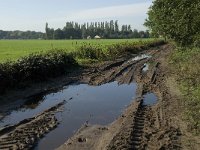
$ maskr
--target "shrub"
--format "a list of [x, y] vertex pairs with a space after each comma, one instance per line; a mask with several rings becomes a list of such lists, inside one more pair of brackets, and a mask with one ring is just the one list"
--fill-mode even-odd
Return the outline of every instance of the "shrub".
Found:
[[153, 41], [148, 41], [130, 42], [124, 42], [110, 45], [106, 46], [100, 45], [101, 44], [96, 45], [88, 44], [85, 43], [78, 47], [76, 51], [75, 53], [74, 51], [74, 56], [78, 58], [79, 59], [91, 59], [102, 60], [106, 60], [115, 59], [123, 55], [130, 53], [136, 54], [151, 47], [159, 46], [164, 44], [166, 43], [162, 40], [157, 40]]
[[32, 54], [26, 57], [22, 57], [22, 58], [15, 62], [8, 62], [1, 64], [0, 65], [0, 87], [1, 87], [0, 91], [3, 91], [10, 87], [12, 87], [21, 82], [28, 81], [36, 80], [34, 81], [40, 80], [38, 81], [44, 80], [50, 77], [54, 77], [67, 73], [68, 70], [76, 66], [77, 66], [77, 64], [74, 58], [69, 54], [64, 51], [60, 50], [56, 50], [58, 51], [51, 51], [47, 53], [38, 53]]

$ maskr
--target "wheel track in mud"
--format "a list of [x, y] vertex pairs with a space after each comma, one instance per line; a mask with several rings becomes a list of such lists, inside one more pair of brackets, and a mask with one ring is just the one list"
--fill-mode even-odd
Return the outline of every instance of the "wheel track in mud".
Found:
[[142, 99], [134, 116], [132, 124], [128, 125], [129, 126], [124, 126], [124, 129], [126, 130], [123, 130], [116, 135], [115, 136], [112, 140], [110, 144], [107, 149], [110, 150], [123, 150], [121, 149], [135, 150], [142, 149], [142, 144], [144, 129], [146, 115], [147, 109], [148, 111], [149, 106], [147, 106], [143, 105], [143, 101]]
[[134, 118], [134, 121], [133, 130], [131, 134], [131, 138], [130, 136], [131, 140], [130, 145], [131, 145], [131, 149], [138, 150], [136, 149], [141, 149], [142, 138], [143, 136], [144, 131], [143, 131], [145, 123], [145, 117], [147, 109], [147, 106], [145, 106], [142, 104], [141, 104], [138, 109]]
[[[102, 84], [111, 82], [116, 80], [119, 81], [120, 84], [126, 83], [128, 84], [132, 82], [133, 81], [135, 68], [134, 65], [140, 62], [146, 61], [149, 58], [145, 58], [138, 60], [134, 61], [131, 59], [130, 59], [127, 61], [126, 61], [119, 66], [113, 65], [109, 65], [108, 70], [100, 69], [98, 72], [100, 73], [95, 73], [95, 75], [91, 77], [90, 84], [95, 85], [100, 85]], [[128, 76], [128, 80], [127, 78]]]
[[41, 114], [35, 117], [28, 119], [26, 119], [17, 124], [13, 126], [7, 127], [1, 130], [0, 131], [0, 150], [4, 150], [8, 149], [10, 150], [14, 150], [19, 149], [17, 150], [24, 149], [22, 150], [30, 149], [35, 146], [35, 145], [41, 137], [42, 137], [47, 133], [54, 129], [59, 123], [55, 116], [55, 114], [62, 105], [63, 107], [64, 102], [62, 102], [51, 108], [45, 111]]

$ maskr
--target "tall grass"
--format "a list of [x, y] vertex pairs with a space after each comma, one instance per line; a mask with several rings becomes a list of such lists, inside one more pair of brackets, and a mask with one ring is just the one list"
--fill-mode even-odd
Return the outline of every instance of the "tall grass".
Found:
[[155, 39], [151, 39], [147, 38], [147, 39], [110, 39], [90, 40], [0, 40], [0, 64], [1, 62], [5, 62], [8, 60], [16, 60], [23, 56], [26, 56], [32, 53], [38, 52], [42, 50], [44, 52], [46, 52], [53, 49], [64, 49], [67, 51], [75, 51], [78, 45], [79, 46], [83, 44], [83, 43], [87, 43], [93, 45], [98, 44], [105, 45], [105, 46], [123, 42], [127, 41], [132, 42], [147, 41], [152, 41]]
[[180, 88], [184, 95], [184, 101], [186, 118], [188, 119], [189, 124], [189, 128], [193, 130], [196, 134], [200, 134], [200, 48], [179, 48], [175, 51], [174, 51], [170, 59], [171, 61], [171, 65], [174, 71], [174, 72], [177, 76], [178, 81], [180, 84]]
[[76, 51], [74, 52], [74, 56], [79, 59], [89, 59], [106, 60], [110, 60], [118, 58], [118, 57], [128, 53], [136, 54], [144, 50], [148, 49], [152, 47], [159, 46], [164, 44], [166, 43], [162, 40], [155, 40], [153, 41], [149, 41], [131, 42], [127, 42], [129, 41], [114, 44], [105, 46], [106, 45], [96, 44], [96, 45], [88, 43], [85, 43], [78, 47]]

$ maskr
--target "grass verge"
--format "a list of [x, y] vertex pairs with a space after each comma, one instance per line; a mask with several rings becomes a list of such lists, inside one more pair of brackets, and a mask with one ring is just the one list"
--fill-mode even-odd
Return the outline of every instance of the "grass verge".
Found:
[[173, 53], [170, 58], [171, 68], [173, 68], [173, 71], [176, 76], [177, 79], [180, 86], [180, 88], [184, 96], [185, 114], [187, 120], [189, 124], [189, 126], [188, 126], [190, 130], [194, 131], [195, 134], [200, 134], [200, 48], [177, 48]]

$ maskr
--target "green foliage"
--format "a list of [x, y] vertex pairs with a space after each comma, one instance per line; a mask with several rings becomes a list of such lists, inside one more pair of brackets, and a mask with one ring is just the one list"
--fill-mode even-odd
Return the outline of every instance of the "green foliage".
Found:
[[84, 59], [84, 58], [88, 59], [107, 60], [115, 59], [119, 57], [120, 56], [126, 55], [132, 53], [132, 54], [136, 54], [140, 52], [141, 50], [145, 50], [151, 47], [159, 46], [166, 43], [162, 40], [149, 41], [151, 40], [147, 41], [143, 41], [131, 42], [127, 41], [106, 46], [104, 45], [99, 44], [95, 44], [85, 43], [79, 47], [77, 49], [74, 53], [75, 56], [79, 59]]
[[170, 60], [171, 60], [171, 65], [173, 69], [174, 67], [174, 72], [177, 76], [178, 80], [180, 84], [180, 87], [184, 95], [185, 105], [186, 111], [185, 111], [188, 121], [190, 124], [189, 128], [195, 131], [195, 133], [200, 134], [200, 64], [200, 48], [193, 48], [191, 49], [181, 48], [179, 49], [178, 49], [174, 52], [173, 53]]
[[105, 58], [106, 58], [106, 54], [104, 52], [104, 48], [106, 48], [102, 45], [98, 44], [94, 45], [85, 43], [84, 44], [77, 48], [77, 49], [74, 53], [75, 57], [77, 57], [79, 59], [94, 59], [101, 60]]
[[44, 39], [44, 33], [40, 32], [30, 31], [17, 31], [19, 30], [15, 31], [6, 31], [0, 30], [0, 39]]
[[1, 63], [0, 66], [0, 92], [4, 91], [5, 90], [10, 87], [12, 87], [21, 82], [28, 81], [33, 81], [40, 80], [38, 81], [44, 80], [50, 77], [54, 77], [67, 73], [68, 70], [72, 68], [76, 66], [77, 66], [77, 64], [73, 57], [66, 52], [61, 50], [58, 50], [54, 51], [50, 51], [47, 53], [38, 53], [30, 54], [29, 56], [23, 57], [17, 61], [16, 62], [12, 62], [10, 61], [5, 63]]
[[198, 45], [200, 41], [199, 35], [200, 35], [200, 1], [198, 0], [192, 0], [194, 1], [186, 0], [155, 0], [149, 10], [148, 15], [149, 16], [145, 23], [145, 25], [151, 29], [153, 35], [158, 36], [162, 35], [161, 36], [173, 39], [174, 40], [179, 44], [183, 46]]

